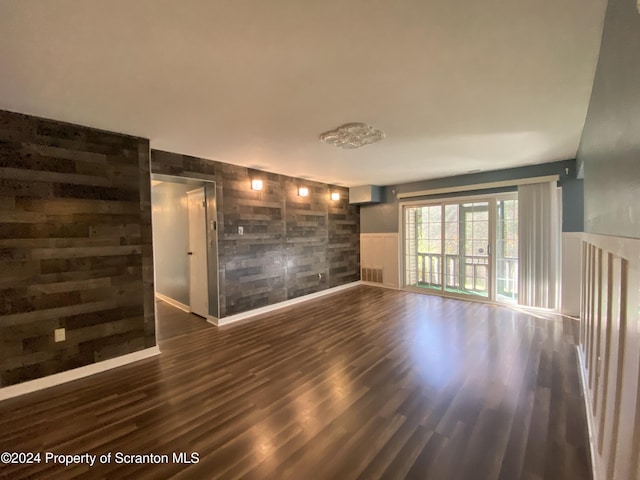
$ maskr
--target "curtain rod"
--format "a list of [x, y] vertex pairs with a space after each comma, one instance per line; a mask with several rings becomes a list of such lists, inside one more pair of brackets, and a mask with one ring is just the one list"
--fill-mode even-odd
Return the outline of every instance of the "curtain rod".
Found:
[[477, 184], [456, 186], [411, 192], [400, 193], [396, 194], [398, 199], [426, 196], [468, 191], [481, 190], [505, 187], [557, 181], [559, 180], [559, 174], [554, 175], [507, 180], [501, 181]]

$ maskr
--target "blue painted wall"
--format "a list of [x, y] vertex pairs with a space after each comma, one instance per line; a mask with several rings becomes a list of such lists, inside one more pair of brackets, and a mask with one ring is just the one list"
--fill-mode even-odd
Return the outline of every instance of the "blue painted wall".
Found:
[[[430, 189], [469, 185], [524, 178], [560, 174], [559, 184], [563, 189], [563, 232], [578, 232], [583, 231], [583, 181], [576, 178], [576, 160], [571, 160], [562, 161], [510, 169], [491, 171], [459, 176], [413, 182], [404, 184], [387, 186], [383, 188], [383, 202], [379, 204], [361, 206], [361, 233], [387, 233], [398, 232], [399, 227], [397, 194]], [[514, 190], [514, 188], [504, 188], [474, 192], [465, 192], [463, 195], [470, 195], [476, 193], [495, 193]], [[450, 196], [461, 195], [458, 193]]]
[[589, 109], [577, 158], [584, 166], [585, 226], [587, 232], [640, 239], [640, 16], [635, 0], [609, 0], [606, 15], [602, 42]]

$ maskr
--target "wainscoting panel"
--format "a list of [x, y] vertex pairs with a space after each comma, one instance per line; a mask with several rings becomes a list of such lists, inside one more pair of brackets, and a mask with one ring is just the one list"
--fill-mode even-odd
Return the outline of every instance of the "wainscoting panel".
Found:
[[591, 444], [594, 463], [594, 473], [596, 480], [613, 479], [640, 479], [638, 452], [640, 444], [640, 346], [639, 336], [640, 302], [640, 240], [596, 235], [586, 235], [582, 245], [582, 281], [580, 355], [591, 434]]
[[562, 232], [562, 265], [561, 296], [561, 313], [568, 315], [577, 317], [580, 312], [580, 301], [581, 263], [581, 247], [583, 234], [576, 232]]
[[399, 288], [399, 269], [398, 234], [394, 233], [368, 233], [360, 235], [361, 253], [362, 281], [366, 283], [377, 284], [392, 288]]

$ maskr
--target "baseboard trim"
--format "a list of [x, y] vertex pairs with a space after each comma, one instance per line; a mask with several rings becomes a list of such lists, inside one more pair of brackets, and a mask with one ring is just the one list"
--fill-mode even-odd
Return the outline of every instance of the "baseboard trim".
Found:
[[155, 292], [155, 296], [156, 298], [169, 304], [187, 313], [191, 312], [190, 306], [184, 304], [172, 298], [157, 292]]
[[495, 305], [502, 305], [522, 313], [545, 320], [549, 319], [543, 315], [551, 316], [555, 316], [567, 318], [576, 322], [580, 322], [579, 314], [575, 316], [563, 313], [556, 309], [546, 309], [534, 307], [518, 305], [503, 304], [497, 303]]
[[149, 348], [81, 367], [21, 383], [0, 388], [0, 401], [5, 400], [76, 380], [109, 370], [158, 355], [160, 351], [158, 346], [154, 346]]
[[362, 281], [361, 282], [362, 285], [377, 287], [389, 289], [394, 290], [400, 290], [400, 288], [393, 286], [379, 283]]
[[361, 281], [357, 281], [351, 283], [331, 288], [285, 301], [233, 315], [221, 318], [209, 317], [208, 322], [218, 326], [222, 326], [248, 319], [252, 317], [260, 315], [301, 303], [332, 294], [361, 285]]
[[576, 347], [578, 367], [585, 408], [585, 413], [587, 421], [589, 440], [589, 446], [593, 480], [599, 480], [599, 471], [597, 461], [597, 453], [596, 436], [594, 420], [591, 414], [591, 403], [586, 380], [587, 374], [584, 368], [584, 358], [578, 344]]

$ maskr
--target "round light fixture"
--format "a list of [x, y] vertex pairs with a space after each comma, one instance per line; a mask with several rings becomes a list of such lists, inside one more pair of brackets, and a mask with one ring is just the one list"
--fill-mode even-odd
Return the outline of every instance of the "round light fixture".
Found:
[[320, 134], [320, 140], [325, 143], [346, 149], [352, 149], [378, 142], [385, 138], [385, 133], [365, 123], [354, 122], [345, 124], [333, 130]]

